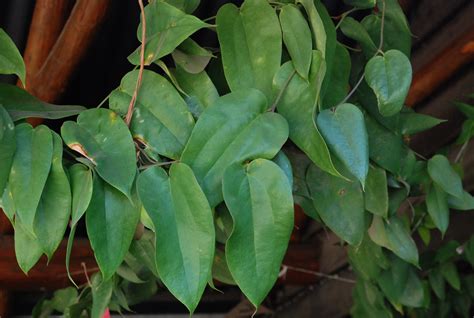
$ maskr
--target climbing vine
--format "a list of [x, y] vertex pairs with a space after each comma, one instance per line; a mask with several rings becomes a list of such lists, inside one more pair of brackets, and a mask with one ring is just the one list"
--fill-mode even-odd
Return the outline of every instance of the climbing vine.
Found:
[[[352, 314], [356, 317], [392, 317], [395, 311], [423, 318], [435, 313], [468, 315], [474, 284], [472, 274], [461, 280], [456, 266], [460, 263], [474, 265], [474, 242], [449, 242], [430, 257], [420, 254], [412, 236], [416, 234], [428, 245], [432, 231], [444, 233], [448, 230], [450, 210], [474, 210], [474, 198], [462, 188], [460, 161], [473, 132], [474, 107], [463, 103], [459, 108], [469, 117], [457, 142], [464, 145], [453, 163], [442, 153], [425, 160], [406, 145], [409, 136], [438, 125], [442, 120], [417, 113], [404, 105], [412, 79], [410, 59], [411, 35], [407, 21], [396, 0], [344, 0], [349, 10], [334, 21], [320, 0], [245, 0], [240, 8], [231, 3], [221, 6], [213, 25], [192, 15], [200, 1], [151, 1], [144, 7], [140, 0], [141, 20], [136, 36], [143, 43], [127, 59], [137, 68], [124, 75], [120, 86], [109, 94], [107, 107], [87, 109], [76, 105], [54, 105], [40, 101], [21, 88], [0, 83], [0, 177], [1, 207], [14, 227], [15, 250], [19, 267], [27, 274], [44, 253], [51, 260], [70, 225], [66, 262], [68, 270], [77, 225], [83, 218], [99, 270], [79, 292], [74, 286], [57, 292], [52, 299], [40, 301], [33, 315], [44, 316], [56, 311], [70, 315], [100, 317], [107, 308], [120, 312], [152, 295], [162, 284], [193, 313], [207, 285], [214, 288], [213, 281], [237, 285], [256, 308], [261, 304], [277, 280], [293, 227], [293, 205], [298, 203], [308, 215], [331, 229], [347, 246], [350, 263], [357, 274]], [[16, 47], [5, 32], [0, 29], [0, 74], [16, 74], [25, 84], [25, 66]], [[219, 47], [211, 50], [200, 45], [189, 36], [204, 28], [216, 30]], [[25, 120], [30, 117], [64, 121], [59, 132], [44, 125], [33, 127]], [[162, 71], [151, 71], [150, 64], [156, 64]], [[141, 225], [147, 229], [140, 235]]]

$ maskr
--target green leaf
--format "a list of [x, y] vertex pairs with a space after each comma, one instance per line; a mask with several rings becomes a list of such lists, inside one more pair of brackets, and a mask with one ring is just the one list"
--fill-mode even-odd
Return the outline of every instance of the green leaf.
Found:
[[378, 44], [379, 43], [381, 27], [381, 21], [382, 11], [385, 3], [384, 39], [382, 51], [387, 51], [391, 49], [397, 49], [404, 53], [408, 58], [410, 57], [411, 43], [411, 37], [412, 37], [407, 20], [397, 0], [377, 0], [378, 14], [376, 15], [367, 15], [362, 21], [362, 23], [369, 33], [374, 42]]
[[446, 121], [430, 116], [413, 112], [402, 112], [400, 115], [400, 126], [399, 130], [401, 134], [406, 134], [410, 135], [430, 129]]
[[93, 189], [93, 185], [92, 172], [89, 168], [84, 165], [80, 164], [75, 164], [69, 168], [69, 173], [71, 185], [72, 199], [72, 205], [71, 226], [75, 226], [82, 217], [86, 210], [90, 202], [92, 194]]
[[211, 268], [214, 256], [215, 242], [215, 235], [212, 212], [204, 194], [199, 185], [190, 167], [182, 163], [171, 165], [169, 177], [161, 167], [152, 167], [141, 173], [138, 179], [138, 190], [141, 199], [156, 228], [156, 261], [159, 277], [172, 294], [187, 307], [192, 315], [199, 302], [211, 273]]
[[381, 247], [374, 243], [367, 235], [359, 246], [348, 246], [348, 256], [351, 263], [358, 275], [359, 275], [365, 280], [376, 280], [382, 268], [388, 268], [389, 264], [388, 260], [384, 254]]
[[283, 151], [282, 150], [278, 152], [278, 154], [271, 160], [275, 163], [276, 163], [285, 174], [290, 184], [291, 188], [293, 188], [293, 173], [291, 163], [289, 159]]
[[395, 254], [405, 261], [414, 265], [418, 267], [418, 251], [416, 245], [413, 240], [409, 231], [398, 217], [394, 216], [387, 221], [385, 225], [386, 236], [388, 243], [388, 248], [392, 250]]
[[472, 119], [468, 119], [463, 123], [461, 132], [458, 137], [456, 141], [456, 144], [463, 144], [469, 141], [474, 135], [474, 120]]
[[436, 255], [434, 259], [437, 262], [441, 264], [447, 262], [447, 261], [455, 259], [458, 255], [457, 249], [460, 247], [460, 243], [456, 241], [452, 240], [447, 242], [437, 249], [439, 250], [436, 251]]
[[348, 6], [349, 5], [353, 6], [357, 8], [364, 9], [372, 8], [375, 6], [376, 2], [376, 0], [344, 0], [344, 4], [345, 2]]
[[[145, 65], [149, 65], [160, 58], [169, 54], [180, 44], [192, 34], [201, 29], [210, 26], [193, 15], [186, 14], [175, 7], [162, 1], [152, 1], [145, 7], [146, 31], [145, 60]], [[127, 58], [133, 65], [140, 65], [140, 52], [141, 48], [139, 47]], [[137, 36], [138, 40], [142, 41], [142, 21], [137, 30]]]
[[453, 168], [446, 157], [438, 154], [432, 157], [428, 162], [427, 169], [428, 167], [428, 173], [433, 181], [443, 190], [447, 193], [459, 199], [463, 198], [464, 191], [462, 186], [462, 182], [459, 176]]
[[304, 17], [299, 9], [293, 5], [286, 5], [281, 8], [279, 17], [283, 36], [283, 40], [288, 51], [295, 69], [302, 78], [307, 79], [310, 68], [312, 57], [312, 48], [311, 31]]
[[78, 292], [76, 288], [72, 287], [68, 287], [63, 289], [55, 291], [52, 299], [51, 300], [51, 304], [52, 308], [57, 311], [62, 313], [66, 313], [65, 312], [70, 305], [72, 305], [77, 302], [78, 298]]
[[181, 162], [188, 164], [193, 170], [212, 208], [222, 201], [221, 183], [224, 172], [227, 167], [233, 164], [256, 158], [272, 159], [278, 152], [288, 137], [288, 125], [286, 121], [281, 115], [266, 111], [268, 107], [264, 94], [254, 89], [237, 91], [221, 97], [210, 107], [205, 110], [197, 122], [181, 158]]
[[321, 102], [321, 107], [325, 109], [333, 107], [337, 105], [344, 99], [348, 92], [349, 86], [349, 79], [351, 67], [351, 61], [350, 56], [347, 49], [339, 43], [337, 43], [335, 48], [334, 55], [334, 60], [337, 61], [337, 67], [333, 67], [330, 71], [329, 68], [325, 79], [325, 83], [328, 82], [328, 86], [331, 89], [326, 91]]
[[448, 227], [449, 223], [449, 209], [447, 201], [447, 196], [445, 192], [438, 186], [434, 184], [429, 191], [426, 198], [427, 211], [436, 226], [442, 233], [444, 235]]
[[467, 242], [464, 249], [464, 253], [466, 258], [473, 267], [474, 267], [474, 236], [471, 236], [470, 240]]
[[154, 276], [158, 277], [158, 275], [155, 257], [155, 248], [154, 243], [155, 239], [154, 235], [150, 232], [145, 232], [145, 233], [140, 240], [133, 240], [129, 250], [130, 254], [149, 270], [153, 273]]
[[217, 30], [226, 80], [232, 91], [251, 88], [256, 88], [263, 92], [269, 101], [273, 101], [272, 80], [280, 65], [282, 48], [282, 37], [281, 30], [276, 12], [266, 0], [246, 0], [239, 10], [234, 4], [226, 4], [220, 8], [216, 16]]
[[327, 35], [323, 21], [317, 9], [313, 0], [298, 0], [297, 3], [301, 3], [305, 9], [307, 14], [312, 31], [314, 43], [316, 44], [316, 48], [322, 53], [323, 60], [326, 58], [326, 49]]
[[124, 263], [122, 263], [117, 269], [117, 270], [116, 274], [126, 280], [131, 282], [141, 284], [139, 283], [144, 283], [144, 281], [138, 277], [136, 273], [127, 265]]
[[76, 115], [87, 109], [83, 106], [67, 105], [57, 105], [51, 104], [41, 101], [24, 90], [16, 86], [0, 83], [0, 104], [7, 110], [13, 121], [16, 121], [30, 117], [35, 117], [49, 119], [59, 119]]
[[[319, 97], [319, 90], [324, 76], [325, 68], [321, 53], [317, 51], [313, 51], [313, 58], [310, 71], [309, 82], [306, 81], [297, 74], [292, 77], [277, 106], [278, 112], [288, 121], [290, 138], [318, 167], [331, 174], [337, 176], [341, 176], [334, 166], [328, 148], [317, 127], [314, 121], [314, 114], [317, 101]], [[283, 65], [275, 76], [273, 84], [274, 91], [280, 91], [285, 88], [285, 83], [288, 79], [295, 71], [291, 62], [288, 62]]]
[[216, 249], [212, 268], [212, 273], [213, 279], [214, 279], [228, 285], [236, 285], [236, 283], [232, 276], [228, 267], [224, 251], [220, 250], [221, 249]]
[[[176, 160], [181, 154], [194, 126], [194, 120], [185, 102], [173, 86], [163, 77], [151, 71], [144, 71], [139, 95], [135, 106], [130, 128], [134, 139], [138, 140], [153, 152]], [[125, 75], [120, 86], [116, 91], [116, 95], [111, 97], [111, 108], [121, 114], [126, 114], [128, 109], [129, 103], [134, 93], [138, 74], [138, 71], [133, 71]]]
[[24, 230], [32, 234], [34, 233], [33, 228], [35, 215], [51, 166], [53, 154], [53, 141], [51, 131], [45, 126], [41, 125], [34, 129], [28, 124], [20, 124], [15, 128], [17, 146], [9, 178], [9, 187], [13, 198], [16, 211], [16, 217], [20, 219], [23, 226]]
[[18, 264], [22, 271], [27, 274], [32, 267], [37, 263], [40, 258], [42, 254], [42, 249], [37, 239], [31, 235], [29, 230], [26, 230], [20, 219], [16, 217], [14, 228], [14, 237], [15, 253]]
[[242, 291], [254, 306], [258, 307], [276, 282], [280, 270], [280, 266], [287, 248], [293, 225], [293, 202], [290, 185], [287, 178], [281, 169], [273, 162], [263, 159], [257, 159], [243, 166], [239, 164], [233, 165], [226, 170], [223, 182], [223, 188], [224, 198], [234, 221], [233, 231], [226, 244], [226, 257], [228, 266], [233, 278]]
[[186, 71], [193, 74], [197, 74], [203, 72], [213, 55], [211, 52], [203, 48], [193, 40], [190, 38], [188, 38], [177, 47], [172, 53], [172, 55], [174, 62]]
[[465, 191], [463, 191], [463, 195], [461, 199], [457, 198], [458, 197], [450, 196], [448, 194], [448, 206], [453, 209], [460, 210], [474, 210], [474, 197], [469, 193]]
[[442, 300], [445, 299], [445, 294], [446, 296], [445, 289], [445, 281], [441, 272], [439, 268], [434, 268], [429, 272], [428, 277], [430, 285], [432, 289], [438, 298]]
[[406, 154], [407, 150], [403, 142], [402, 137], [393, 133], [378, 123], [370, 116], [366, 114], [365, 121], [368, 134], [369, 146], [369, 156], [377, 165], [398, 176], [401, 171], [401, 163]]
[[388, 214], [388, 200], [387, 179], [385, 170], [376, 167], [370, 166], [366, 182], [365, 193], [364, 200], [365, 198], [365, 209], [373, 214], [382, 216], [382, 217], [386, 218]]
[[377, 51], [377, 47], [367, 31], [361, 23], [351, 17], [345, 17], [340, 26], [342, 33], [349, 38], [357, 41], [360, 45], [364, 54], [367, 59], [373, 57]]
[[421, 226], [417, 229], [417, 231], [420, 237], [425, 245], [426, 246], [428, 246], [431, 240], [431, 233], [429, 229], [425, 227]]
[[398, 113], [402, 108], [410, 87], [412, 76], [412, 70], [410, 62], [406, 55], [396, 50], [391, 50], [386, 52], [383, 56], [376, 56], [370, 59], [365, 68], [365, 79], [374, 92], [377, 98], [380, 113], [384, 116], [391, 116]]
[[92, 299], [91, 318], [103, 318], [104, 313], [108, 306], [112, 295], [114, 284], [114, 279], [106, 279], [104, 280], [100, 273], [97, 273], [92, 276], [91, 280], [92, 284], [91, 288], [92, 292]]
[[192, 113], [197, 117], [199, 117], [203, 110], [209, 107], [218, 99], [219, 95], [216, 88], [208, 75], [205, 71], [197, 74], [192, 74], [187, 72], [183, 69], [178, 66], [173, 72], [176, 79], [181, 87], [186, 93], [189, 96], [186, 98], [194, 98], [198, 100], [200, 107], [201, 105], [200, 111], [196, 114]]
[[0, 30], [0, 74], [16, 74], [25, 86], [26, 71], [24, 62], [21, 55], [12, 39], [8, 35], [1, 27]]
[[313, 203], [319, 215], [326, 225], [342, 239], [352, 245], [360, 245], [366, 231], [365, 220], [364, 199], [362, 190], [359, 183], [338, 178], [326, 173], [315, 166], [311, 166], [308, 171], [306, 180], [313, 200]]
[[474, 106], [466, 103], [456, 102], [454, 102], [454, 103], [458, 109], [460, 111], [469, 119], [474, 119]]
[[424, 303], [424, 289], [421, 281], [414, 270], [413, 267], [397, 258], [391, 258], [391, 267], [383, 272], [381, 274], [378, 279], [378, 283], [381, 289], [389, 300], [393, 303], [397, 303], [411, 307], [421, 307]]
[[98, 264], [104, 278], [106, 280], [110, 279], [122, 262], [133, 238], [140, 214], [140, 207], [136, 201], [133, 203], [124, 195], [116, 189], [105, 182], [98, 175], [94, 175], [94, 180], [92, 197], [86, 212], [86, 224], [88, 236]]
[[14, 202], [12, 195], [9, 185], [7, 184], [0, 201], [0, 207], [11, 223], [13, 226], [14, 224], [15, 209]]
[[114, 112], [107, 109], [91, 109], [81, 113], [78, 117], [76, 122], [68, 121], [63, 124], [61, 128], [61, 134], [68, 147], [84, 156], [92, 162], [98, 174], [108, 183], [124, 194], [129, 197], [136, 172], [135, 146], [127, 126], [123, 120]]
[[59, 135], [52, 131], [53, 149], [52, 164], [39, 202], [34, 221], [34, 232], [43, 251], [47, 255], [50, 260], [61, 242], [65, 233], [71, 213], [71, 190], [68, 178], [64, 170], [62, 160], [63, 150], [62, 141]]
[[15, 127], [9, 115], [5, 109], [0, 105], [0, 162], [2, 163], [0, 166], [0, 193], [3, 193], [7, 183], [14, 156], [16, 150], [16, 146]]
[[195, 11], [199, 5], [200, 4], [200, 0], [164, 0], [164, 2], [166, 2], [182, 11], [186, 12], [187, 13], [191, 13]]
[[349, 171], [358, 179], [364, 188], [369, 168], [369, 159], [368, 138], [363, 114], [357, 107], [351, 104], [342, 104], [333, 109], [328, 109], [320, 112], [316, 119], [317, 125], [330, 148], [344, 164]]
[[459, 274], [455, 265], [453, 262], [448, 262], [441, 265], [440, 270], [442, 275], [445, 279], [451, 286], [453, 288], [457, 290], [460, 290], [461, 286]]

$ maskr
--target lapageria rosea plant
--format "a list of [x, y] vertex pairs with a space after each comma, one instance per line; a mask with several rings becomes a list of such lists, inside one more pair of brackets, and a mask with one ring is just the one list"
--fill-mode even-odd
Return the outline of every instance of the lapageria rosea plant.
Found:
[[[411, 82], [410, 46], [411, 34], [405, 17], [396, 0], [344, 0], [350, 10], [334, 21], [319, 0], [274, 1], [245, 0], [240, 8], [230, 3], [221, 7], [212, 25], [190, 15], [200, 1], [152, 1], [144, 8], [137, 34], [142, 44], [128, 59], [137, 68], [124, 76], [119, 87], [110, 93], [107, 108], [55, 105], [39, 101], [21, 88], [0, 83], [0, 183], [2, 208], [14, 227], [15, 249], [19, 266], [26, 274], [44, 253], [51, 259], [70, 224], [67, 266], [77, 224], [84, 218], [88, 236], [100, 270], [83, 294], [69, 288], [54, 296], [69, 302], [60, 306], [55, 300], [41, 303], [38, 311], [56, 310], [99, 317], [106, 307], [118, 310], [140, 300], [137, 290], [152, 294], [158, 281], [193, 313], [207, 285], [213, 286], [213, 279], [238, 286], [256, 308], [263, 301], [277, 280], [293, 226], [293, 204], [299, 204], [308, 215], [324, 224], [348, 244], [349, 258], [360, 279], [355, 290], [353, 316], [391, 317], [393, 309], [403, 312], [404, 308], [421, 313], [428, 311], [431, 285], [438, 296], [440, 282], [456, 274], [456, 267], [428, 282], [420, 273], [433, 270], [422, 263], [411, 233], [418, 232], [426, 241], [434, 228], [444, 233], [448, 229], [450, 208], [465, 210], [474, 208], [474, 198], [463, 189], [458, 168], [440, 153], [429, 160], [421, 159], [404, 143], [405, 137], [438, 125], [441, 120], [416, 113], [403, 105]], [[0, 73], [18, 75], [25, 83], [25, 65], [9, 37], [0, 31]], [[217, 32], [219, 47], [209, 51], [189, 37], [203, 27]], [[56, 119], [70, 117], [57, 132], [44, 125], [33, 127], [24, 120], [29, 117]], [[148, 229], [140, 240], [133, 237], [140, 223]], [[351, 16], [356, 10], [366, 14], [360, 22]], [[146, 68], [153, 63], [160, 67], [160, 73]]]

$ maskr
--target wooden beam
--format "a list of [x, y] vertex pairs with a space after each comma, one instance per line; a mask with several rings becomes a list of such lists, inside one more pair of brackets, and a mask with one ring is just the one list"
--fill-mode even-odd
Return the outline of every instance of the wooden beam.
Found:
[[412, 107], [422, 102], [425, 98], [429, 96], [444, 83], [454, 75], [461, 67], [474, 60], [474, 24], [469, 28], [466, 32], [450, 43], [436, 56], [423, 67], [414, 75], [412, 83], [406, 102], [407, 106]]
[[26, 67], [26, 88], [28, 91], [30, 78], [35, 76], [42, 66], [49, 54], [52, 48], [60, 34], [66, 20], [67, 14], [70, 8], [70, 0], [37, 0], [36, 3], [30, 27], [26, 46], [24, 54], [24, 59]]
[[110, 0], [77, 0], [77, 1], [60, 35], [46, 60], [36, 76], [32, 77], [29, 82], [30, 88], [30, 92], [37, 97], [47, 102], [54, 102], [59, 98], [66, 88], [71, 75], [86, 52], [92, 40], [96, 30], [105, 17]]

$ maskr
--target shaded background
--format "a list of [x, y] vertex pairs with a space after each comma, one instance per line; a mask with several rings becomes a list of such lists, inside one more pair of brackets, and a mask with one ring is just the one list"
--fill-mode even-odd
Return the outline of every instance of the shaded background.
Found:
[[[416, 98], [412, 105], [420, 112], [432, 115], [449, 121], [429, 131], [415, 136], [411, 141], [411, 146], [420, 153], [427, 156], [453, 142], [460, 129], [463, 118], [453, 105], [452, 101], [468, 101], [466, 95], [474, 93], [474, 65], [473, 61], [474, 33], [474, 0], [406, 0], [401, 1], [410, 23], [413, 34], [412, 62], [415, 76], [425, 93], [423, 98]], [[139, 14], [137, 2], [133, 0], [111, 1], [103, 21], [95, 33], [89, 48], [72, 75], [64, 93], [56, 102], [95, 107], [119, 84], [122, 76], [134, 67], [127, 62], [127, 56], [140, 45], [136, 36]], [[277, 317], [342, 317], [348, 314], [351, 304], [351, 285], [335, 281], [311, 279], [300, 285], [290, 286], [286, 284], [277, 286], [265, 304]], [[345, 249], [340, 246], [336, 237], [322, 229], [317, 223], [307, 221], [299, 227], [299, 243], [312, 249], [307, 256], [314, 258], [322, 272], [351, 277], [352, 273], [348, 266]], [[0, 25], [15, 41], [21, 52], [24, 50], [35, 4], [35, 0], [1, 0], [0, 5]], [[214, 291], [207, 291], [197, 312], [216, 314], [211, 317], [222, 317], [237, 306], [245, 307], [241, 293], [235, 288], [225, 288], [223, 295]], [[49, 294], [41, 291], [18, 291], [6, 293], [0, 290], [0, 308], [4, 295], [8, 299], [10, 314], [30, 315], [33, 305], [42, 297]], [[133, 308], [138, 313], [186, 313], [185, 308], [164, 291], [160, 291], [153, 299]], [[447, 237], [463, 241], [473, 232], [474, 224], [472, 216], [466, 213], [454, 215]], [[214, 16], [224, 1], [203, 0], [195, 14], [202, 19]], [[472, 144], [465, 160], [466, 186], [471, 192], [474, 188], [474, 148]], [[202, 45], [215, 47], [217, 42], [215, 33], [205, 29], [192, 37]], [[340, 0], [325, 1], [331, 15], [336, 16], [347, 9]], [[471, 47], [470, 58], [461, 57], [459, 52], [450, 52], [460, 41]], [[1, 81], [15, 82], [14, 77], [1, 77]], [[432, 247], [439, 243], [439, 238], [435, 238]], [[4, 287], [2, 279], [0, 272], [0, 288]], [[236, 313], [226, 317], [239, 317]], [[461, 58], [464, 63], [457, 63]], [[233, 1], [238, 4], [242, 1]]]

